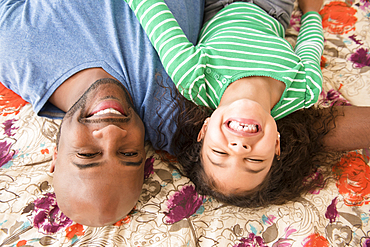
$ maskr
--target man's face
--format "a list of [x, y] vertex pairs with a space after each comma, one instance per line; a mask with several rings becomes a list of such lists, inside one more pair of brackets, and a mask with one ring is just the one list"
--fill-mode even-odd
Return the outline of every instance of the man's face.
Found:
[[103, 79], [95, 82], [68, 112], [62, 122], [58, 144], [51, 169], [55, 171], [53, 181], [58, 204], [62, 211], [71, 219], [82, 224], [92, 226], [100, 226], [114, 223], [127, 215], [135, 205], [141, 192], [144, 174], [144, 164], [146, 156], [144, 148], [144, 136], [145, 132], [143, 123], [134, 110], [130, 99], [121, 83], [111, 79]]

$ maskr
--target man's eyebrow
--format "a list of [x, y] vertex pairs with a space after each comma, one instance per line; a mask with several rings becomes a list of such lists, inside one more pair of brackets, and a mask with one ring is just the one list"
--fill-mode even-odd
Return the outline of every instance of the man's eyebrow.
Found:
[[[83, 164], [81, 164], [74, 162], [71, 163], [80, 169], [92, 168], [93, 167], [101, 166], [104, 162], [98, 162]], [[139, 160], [141, 161], [135, 162], [130, 162], [120, 161], [120, 164], [124, 166], [139, 166], [143, 163], [143, 159]]]
[[143, 159], [139, 160], [141, 161], [135, 162], [127, 162], [121, 161], [121, 164], [125, 166], [139, 166], [143, 163]]
[[98, 162], [100, 163], [92, 163], [84, 164], [80, 164], [73, 162], [71, 163], [80, 169], [83, 169], [95, 167], [99, 166], [103, 163]]
[[[244, 169], [248, 172], [255, 174], [259, 173], [265, 169], [266, 168], [263, 168], [256, 170], [251, 169], [247, 167]], [[221, 167], [222, 168], [226, 167], [225, 165], [218, 163], [215, 162], [207, 155], [208, 160], [215, 166]]]

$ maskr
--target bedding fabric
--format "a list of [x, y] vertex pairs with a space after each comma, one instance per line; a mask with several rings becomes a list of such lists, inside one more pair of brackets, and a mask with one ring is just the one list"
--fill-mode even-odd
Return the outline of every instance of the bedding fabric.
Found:
[[[161, 159], [158, 152], [149, 144], [146, 146], [147, 156], [145, 167], [145, 180], [139, 202], [127, 217], [111, 226], [101, 227], [89, 227], [73, 222], [61, 213], [56, 202], [52, 184], [52, 174], [48, 172], [55, 143], [56, 134], [60, 120], [41, 117], [35, 114], [31, 105], [0, 83], [0, 246], [190, 246], [194, 247], [225, 246], [234, 247], [291, 246], [295, 247], [324, 246], [342, 247], [347, 246], [362, 247], [370, 245], [370, 183], [369, 150], [354, 150], [343, 156], [342, 160], [333, 167], [333, 176], [337, 179], [329, 179], [325, 188], [302, 196], [298, 201], [279, 206], [257, 209], [247, 209], [224, 205], [209, 197], [199, 196], [188, 178], [184, 177], [176, 167]], [[320, 13], [323, 20], [325, 43], [321, 63], [323, 75], [323, 90], [319, 102], [323, 107], [336, 103], [370, 106], [370, 65], [369, 52], [370, 36], [369, 29], [370, 3], [364, 0], [346, 1], [335, 1], [325, 0], [325, 5]], [[286, 39], [294, 46], [297, 37], [301, 15], [298, 11], [294, 11], [291, 20], [291, 26], [287, 31]], [[2, 81], [7, 75], [3, 75], [14, 72], [1, 70]], [[324, 179], [318, 175], [314, 179]], [[175, 161], [168, 155], [169, 161]], [[130, 18], [136, 18], [132, 13]], [[6, 3], [0, 0], [0, 4]]]

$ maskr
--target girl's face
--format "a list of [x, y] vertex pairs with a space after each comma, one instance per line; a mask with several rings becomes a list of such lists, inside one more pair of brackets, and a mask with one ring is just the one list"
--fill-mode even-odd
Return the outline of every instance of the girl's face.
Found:
[[280, 155], [280, 139], [276, 123], [270, 113], [264, 110], [261, 105], [254, 101], [246, 99], [242, 99], [225, 106], [219, 106], [205, 122], [198, 136], [198, 141], [203, 140], [202, 151], [202, 160], [205, 172], [209, 176], [216, 182], [216, 186], [219, 191], [225, 194], [237, 194], [241, 192], [252, 190], [262, 182], [270, 170], [275, 155]]

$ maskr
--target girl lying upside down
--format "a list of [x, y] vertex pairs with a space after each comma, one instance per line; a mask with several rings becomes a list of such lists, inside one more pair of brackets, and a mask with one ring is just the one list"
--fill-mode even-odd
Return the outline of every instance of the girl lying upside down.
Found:
[[[324, 115], [314, 109], [304, 110], [299, 109], [309, 108], [317, 102], [322, 87], [322, 75], [320, 67], [320, 60], [323, 49], [323, 31], [319, 11], [322, 5], [322, 0], [299, 0], [299, 6], [303, 13], [300, 30], [295, 49], [284, 39], [286, 26], [288, 25], [294, 1], [237, 1], [224, 6], [223, 1], [208, 0], [205, 10], [218, 13], [205, 23], [196, 46], [189, 42], [163, 0], [126, 0], [135, 13], [160, 57], [167, 72], [182, 95], [199, 106], [194, 109], [196, 119], [206, 119], [200, 128], [198, 121], [194, 119], [193, 127], [187, 134], [184, 127], [179, 128], [178, 139], [186, 141], [176, 147], [178, 160], [185, 170], [186, 174], [195, 184], [200, 193], [211, 195], [222, 201], [239, 206], [253, 207], [284, 203], [322, 182], [309, 178], [304, 184], [302, 179], [313, 174], [322, 163], [322, 139], [330, 129], [335, 113], [326, 111]], [[210, 117], [207, 108], [214, 109]], [[189, 122], [191, 118], [185, 118], [181, 121]], [[189, 106], [187, 114], [192, 111]], [[302, 127], [308, 131], [301, 131]]]

